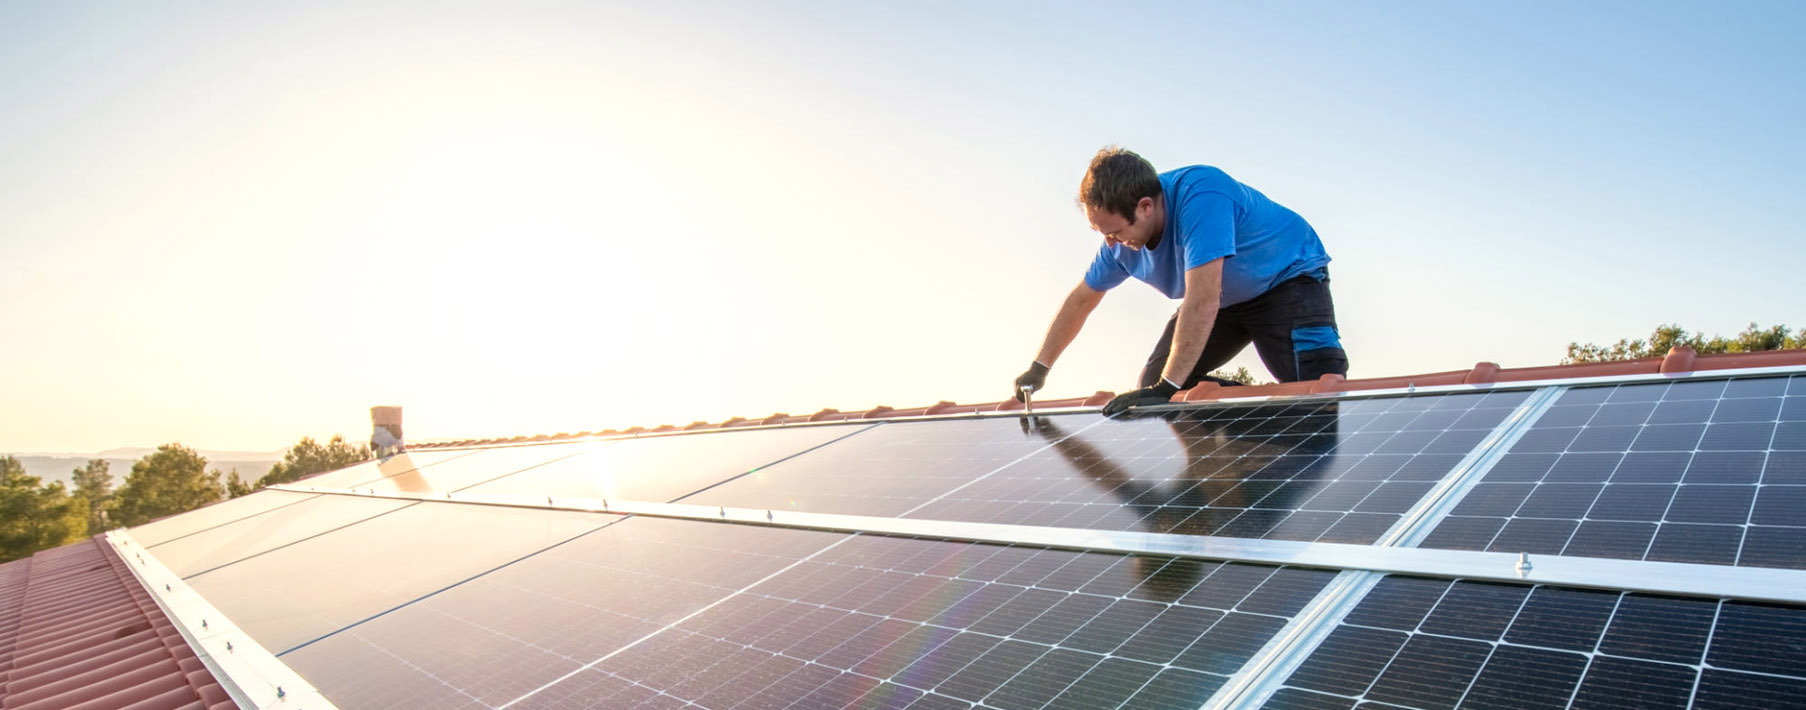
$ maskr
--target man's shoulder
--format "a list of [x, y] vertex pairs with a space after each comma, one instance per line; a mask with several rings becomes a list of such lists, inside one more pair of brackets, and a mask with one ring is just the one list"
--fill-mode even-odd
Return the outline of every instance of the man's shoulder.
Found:
[[1164, 188], [1181, 193], [1194, 192], [1229, 192], [1242, 186], [1222, 170], [1214, 166], [1200, 164], [1178, 168], [1159, 174]]

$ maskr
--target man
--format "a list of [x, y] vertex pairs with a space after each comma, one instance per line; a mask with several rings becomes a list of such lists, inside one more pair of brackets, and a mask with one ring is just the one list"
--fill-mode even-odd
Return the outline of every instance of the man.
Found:
[[1080, 185], [1079, 201], [1092, 228], [1102, 234], [1105, 242], [1079, 285], [1069, 295], [1055, 318], [1031, 367], [1016, 380], [1016, 397], [1021, 400], [1023, 387], [1042, 388], [1048, 371], [1108, 291], [1133, 276], [1181, 303], [1144, 367], [1137, 390], [1116, 397], [1103, 408], [1112, 416], [1131, 407], [1168, 402], [1174, 393], [1197, 385], [1252, 342], [1271, 375], [1283, 382], [1315, 379], [1326, 373], [1346, 374], [1347, 363], [1335, 322], [1327, 269], [1330, 259], [1316, 233], [1303, 218], [1214, 167], [1200, 165], [1159, 173], [1142, 157], [1121, 148], [1107, 146], [1094, 157]]

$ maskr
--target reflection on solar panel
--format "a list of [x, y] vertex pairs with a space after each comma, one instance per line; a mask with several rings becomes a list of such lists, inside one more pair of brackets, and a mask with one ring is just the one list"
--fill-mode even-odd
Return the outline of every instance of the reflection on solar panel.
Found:
[[1716, 380], [1577, 388], [1563, 394], [1422, 544], [1429, 547], [1770, 567], [1806, 568], [1806, 427], [1806, 396], [1787, 396], [1788, 377], [1741, 380]]
[[485, 452], [480, 450], [405, 452], [398, 455], [362, 463], [345, 468], [308, 477], [300, 481], [304, 485], [325, 488], [366, 488], [390, 478], [419, 473], [436, 465]]
[[[1709, 379], [1212, 404], [1117, 421], [1086, 412], [787, 426], [602, 441], [429, 452], [364, 464], [134, 530], [217, 607], [342, 707], [1067, 708], [1266, 708], [1801, 707], [1806, 701], [1806, 528], [1806, 378]], [[1594, 577], [1517, 577], [1604, 563], [1549, 564], [1545, 556], [1627, 558], [1635, 577], [1614, 588]], [[1321, 551], [1336, 569], [1271, 566], [1254, 549]], [[1448, 551], [1405, 550], [1421, 567], [1380, 567], [1378, 547], [1411, 544]], [[1706, 595], [1663, 579], [1713, 579], [1710, 566], [1738, 564]], [[612, 499], [636, 516], [581, 512], [580, 499]]]
[[158, 558], [173, 571], [185, 577], [194, 575], [405, 507], [407, 503], [393, 500], [363, 499], [340, 500], [333, 497], [271, 492], [302, 499], [293, 503], [194, 533], [160, 544], [153, 548]]
[[[805, 706], [846, 707], [866, 698], [963, 700], [1005, 707], [1038, 707], [1064, 697], [1060, 705], [1097, 708], [1125, 701], [1144, 707], [1197, 707], [1333, 577], [1331, 572], [983, 545], [640, 519], [617, 525], [300, 649], [286, 659], [315, 682], [343, 688], [341, 701], [355, 706], [436, 705], [470, 697], [493, 707], [520, 699], [517, 708], [606, 704], [621, 691], [714, 707], [751, 699], [810, 699]], [[518, 608], [521, 595], [541, 601], [532, 610]]]
[[[730, 483], [684, 502], [855, 514], [894, 515], [931, 519], [1364, 544], [1374, 542], [1528, 396], [1521, 392], [1221, 407], [1146, 419], [1107, 421], [1091, 415], [1038, 417], [1033, 428], [1015, 420], [884, 427], [834, 450], [835, 457], [805, 457], [771, 467], [757, 479]], [[846, 476], [847, 460], [856, 460], [860, 476]]]
[[273, 490], [261, 490], [242, 497], [230, 499], [179, 515], [158, 520], [133, 529], [133, 536], [146, 546], [154, 546], [204, 530], [287, 505], [291, 505], [316, 496]]
[[[477, 451], [428, 464], [417, 465], [401, 471], [385, 470], [382, 477], [349, 484], [347, 487], [380, 491], [419, 492], [438, 492], [455, 491], [508, 475], [565, 460], [583, 456], [597, 445], [589, 443], [562, 443], [560, 444], [511, 446]], [[309, 479], [304, 485], [319, 487], [320, 483]]]
[[1801, 707], [1806, 701], [1806, 608], [1710, 599], [1687, 598], [1546, 586], [1530, 586], [1394, 576], [1382, 580], [1285, 682], [1264, 708], [1351, 708], [1366, 700], [1412, 709], [1463, 708], [1748, 708]]
[[1374, 542], [1442, 478], [1528, 395], [1522, 392], [1410, 399], [1400, 398], [1342, 402], [1239, 406], [1172, 414], [1161, 418], [1109, 421], [1072, 435], [1054, 418], [1040, 421], [1036, 431], [1051, 447], [948, 494], [911, 513], [912, 517], [1236, 537], [1365, 544]]
[[415, 504], [205, 571], [188, 579], [190, 585], [272, 651], [286, 650], [370, 616], [384, 612], [618, 520], [615, 516], [424, 503]]
[[583, 455], [564, 458], [470, 487], [472, 493], [513, 494], [668, 501], [748, 473], [756, 473], [773, 464], [867, 430], [873, 425], [839, 425], [782, 429], [770, 429], [624, 439], [591, 444]]

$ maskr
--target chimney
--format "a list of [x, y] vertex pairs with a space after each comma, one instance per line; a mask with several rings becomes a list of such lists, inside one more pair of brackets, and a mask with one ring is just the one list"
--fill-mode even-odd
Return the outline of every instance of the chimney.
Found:
[[371, 408], [373, 432], [370, 443], [372, 450], [377, 456], [385, 458], [404, 450], [402, 426], [402, 408], [398, 406], [377, 406]]

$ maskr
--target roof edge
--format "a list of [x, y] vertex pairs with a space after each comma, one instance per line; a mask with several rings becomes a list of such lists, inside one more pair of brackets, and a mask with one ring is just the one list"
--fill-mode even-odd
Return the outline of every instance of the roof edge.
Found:
[[[1503, 368], [1493, 362], [1479, 362], [1469, 369], [1408, 375], [1353, 379], [1331, 374], [1307, 381], [1226, 387], [1210, 381], [1173, 395], [1172, 403], [1207, 402], [1226, 399], [1264, 398], [1462, 385], [1477, 386], [1559, 380], [1650, 375], [1680, 375], [1774, 367], [1806, 366], [1806, 349], [1699, 355], [1693, 348], [1675, 346], [1667, 355], [1631, 360], [1515, 368]], [[802, 416], [779, 413], [757, 417], [734, 417], [718, 423], [698, 421], [685, 425], [664, 425], [563, 434], [432, 441], [408, 444], [410, 450], [465, 447], [632, 436], [644, 433], [687, 432], [807, 423], [864, 421], [1024, 410], [1024, 404], [1013, 399], [999, 401], [966, 405], [944, 400], [931, 405], [903, 408], [881, 405], [871, 409], [846, 412], [830, 408]], [[1050, 409], [1101, 406], [1115, 396], [1115, 392], [1099, 391], [1086, 397], [1035, 401], [1037, 409]]]

